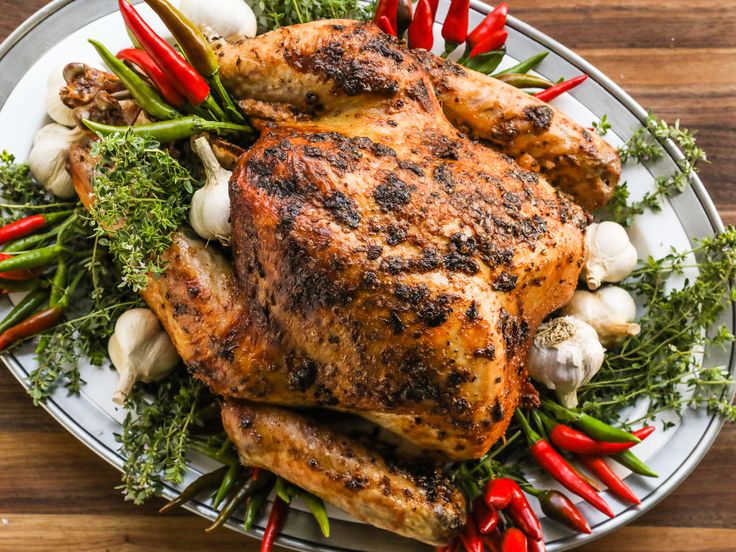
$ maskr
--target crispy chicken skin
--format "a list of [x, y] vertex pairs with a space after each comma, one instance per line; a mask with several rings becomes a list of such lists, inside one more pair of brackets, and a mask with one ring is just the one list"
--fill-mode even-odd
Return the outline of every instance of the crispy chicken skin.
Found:
[[465, 500], [461, 493], [449, 483], [439, 470], [424, 472], [402, 468], [386, 460], [376, 450], [301, 415], [282, 408], [239, 401], [227, 401], [222, 410], [223, 425], [238, 449], [242, 463], [249, 466], [262, 467], [297, 483], [302, 487], [365, 522], [432, 545], [447, 544], [465, 524]]
[[414, 53], [431, 76], [435, 91], [449, 120], [469, 136], [486, 141], [495, 148], [515, 159], [522, 167], [542, 174], [553, 185], [574, 197], [581, 206], [591, 210], [603, 207], [611, 198], [620, 178], [621, 164], [617, 151], [597, 134], [582, 127], [558, 110], [517, 88], [424, 51], [419, 49]]
[[[473, 138], [480, 139], [513, 158], [523, 167], [543, 174], [550, 183], [573, 196], [578, 203], [589, 210], [603, 207], [611, 197], [620, 177], [621, 166], [617, 151], [594, 133], [590, 133], [558, 110], [511, 86], [421, 50], [408, 51], [394, 42], [389, 46], [377, 38], [378, 29], [353, 21], [332, 20], [296, 25], [251, 39], [217, 42], [223, 76], [227, 85], [242, 100], [241, 106], [250, 116], [279, 122], [302, 119], [355, 105], [358, 97], [362, 102], [369, 91], [374, 97], [391, 93], [393, 71], [405, 69], [416, 58], [428, 75], [446, 116], [456, 127]], [[310, 58], [297, 55], [310, 50], [317, 56]]]
[[[262, 101], [280, 101], [264, 89], [268, 75], [282, 75], [286, 84], [273, 87], [276, 95], [301, 80], [315, 83], [321, 109], [308, 121], [267, 125], [257, 143], [241, 159], [231, 182], [232, 240], [237, 286], [229, 279], [224, 291], [191, 275], [181, 275], [188, 287], [177, 281], [176, 261], [158, 283], [163, 304], [150, 303], [165, 321], [188, 366], [217, 393], [232, 397], [284, 405], [329, 407], [357, 413], [427, 449], [458, 459], [480, 457], [505, 432], [527, 378], [523, 365], [531, 337], [544, 317], [568, 301], [578, 279], [583, 248], [584, 212], [536, 174], [519, 168], [512, 160], [464, 137], [445, 119], [425, 71], [404, 48], [372, 26], [351, 23], [354, 35], [326, 32], [337, 25], [324, 21], [325, 32], [304, 35], [290, 27], [265, 35], [268, 45], [257, 39], [242, 46], [239, 65], [245, 73], [236, 94]], [[221, 306], [207, 298], [206, 291], [242, 296], [242, 308], [233, 297]], [[288, 68], [274, 67], [279, 58]]]

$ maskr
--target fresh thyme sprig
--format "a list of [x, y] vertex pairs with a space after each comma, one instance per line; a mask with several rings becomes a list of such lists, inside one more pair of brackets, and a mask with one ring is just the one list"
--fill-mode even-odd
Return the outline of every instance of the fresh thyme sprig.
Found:
[[198, 412], [213, 400], [202, 384], [195, 380], [184, 370], [180, 370], [163, 381], [149, 386], [138, 386], [126, 403], [127, 414], [121, 434], [115, 436], [121, 446], [119, 451], [125, 459], [121, 489], [127, 500], [140, 504], [161, 490], [164, 481], [180, 484], [187, 470], [186, 455], [192, 429], [201, 423]]
[[[736, 409], [720, 395], [730, 382], [726, 367], [704, 367], [697, 356], [707, 348], [731, 345], [734, 337], [724, 325], [717, 326], [720, 315], [736, 301], [736, 292], [732, 288], [736, 279], [736, 228], [730, 226], [721, 234], [701, 240], [692, 251], [674, 252], [660, 259], [649, 258], [624, 283], [625, 287], [644, 300], [647, 311], [640, 321], [641, 331], [638, 335], [627, 338], [620, 348], [607, 354], [602, 369], [594, 380], [578, 392], [584, 410], [609, 422], [618, 420], [621, 409], [643, 399], [649, 400], [647, 418], [666, 409], [681, 413], [683, 408], [704, 406], [736, 422]], [[681, 275], [690, 266], [698, 267], [698, 275], [678, 289], [667, 290], [667, 279], [674, 275]], [[682, 386], [688, 387], [693, 396], [683, 392]]]
[[28, 164], [19, 164], [15, 162], [15, 156], [3, 150], [0, 154], [0, 204], [0, 225], [6, 224], [27, 215], [26, 211], [33, 210], [34, 207], [45, 204], [52, 209], [55, 204], [53, 197], [34, 181]]
[[662, 143], [668, 140], [673, 141], [683, 153], [684, 159], [678, 161], [678, 170], [671, 175], [655, 177], [655, 191], [646, 193], [640, 200], [629, 203], [630, 191], [626, 182], [621, 183], [617, 188], [608, 206], [612, 220], [626, 226], [630, 225], [634, 218], [649, 209], [655, 211], [660, 210], [662, 200], [685, 190], [691, 181], [691, 177], [698, 172], [698, 163], [707, 159], [704, 151], [696, 144], [695, 133], [680, 127], [678, 119], [673, 126], [657, 118], [650, 111], [644, 126], [633, 134], [629, 140], [619, 151], [623, 163], [634, 160], [640, 163], [659, 160], [665, 155]]
[[598, 135], [605, 136], [612, 127], [612, 126], [608, 120], [606, 113], [601, 118], [599, 122], [593, 122], [592, 125]]
[[186, 220], [193, 184], [190, 173], [154, 141], [127, 133], [105, 137], [93, 145], [92, 154], [100, 159], [92, 180], [96, 200], [90, 212], [101, 245], [106, 246], [122, 266], [122, 284], [136, 291], [146, 288], [148, 274], [159, 274], [164, 271], [160, 257], [170, 245], [173, 232]]

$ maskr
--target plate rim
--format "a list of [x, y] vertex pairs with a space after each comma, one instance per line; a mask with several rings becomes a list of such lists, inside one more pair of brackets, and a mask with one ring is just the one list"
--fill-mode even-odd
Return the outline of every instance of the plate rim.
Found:
[[[628, 508], [614, 518], [596, 524], [594, 533], [581, 538], [572, 535], [553, 541], [553, 550], [562, 547], [569, 549], [592, 542], [630, 523], [653, 508], [686, 479], [703, 459], [715, 441], [724, 423], [722, 418], [715, 414], [710, 416], [706, 429], [683, 462], [646, 497], [640, 508]], [[553, 52], [576, 68], [585, 73], [623, 106], [642, 124], [646, 121], [647, 111], [620, 86], [584, 58], [548, 35], [515, 17], [509, 15], [507, 25]], [[52, 401], [40, 404], [55, 420], [96, 454], [115, 468], [120, 469], [119, 454], [97, 439], [84, 427], [68, 415], [61, 406]], [[16, 28], [0, 45], [0, 60], [40, 24], [61, 9], [78, 0], [53, 0], [38, 10]], [[691, 177], [691, 187], [706, 216], [713, 232], [719, 233], [726, 229], [712, 199], [698, 175], [694, 173]], [[349, 549], [317, 543], [294, 536], [282, 535], [277, 540], [278, 544], [294, 549], [336, 552], [349, 552]], [[26, 389], [21, 371], [25, 370], [18, 360], [11, 355], [1, 354], [0, 361]], [[671, 160], [675, 162], [682, 160], [684, 156], [674, 143], [668, 140], [664, 144], [664, 149]], [[211, 509], [198, 501], [184, 505], [190, 512], [207, 516]], [[493, 7], [479, 0], [471, 0], [470, 7], [481, 14], [488, 14]], [[736, 373], [736, 344], [732, 344], [728, 358], [729, 373]], [[732, 400], [736, 394], [736, 384], [724, 388], [723, 396]], [[176, 489], [164, 483], [162, 497], [173, 498]], [[254, 537], [262, 537], [263, 528], [257, 527], [247, 533]], [[736, 315], [736, 303], [730, 312], [732, 326]], [[230, 520], [226, 525], [232, 529], [243, 532]]]

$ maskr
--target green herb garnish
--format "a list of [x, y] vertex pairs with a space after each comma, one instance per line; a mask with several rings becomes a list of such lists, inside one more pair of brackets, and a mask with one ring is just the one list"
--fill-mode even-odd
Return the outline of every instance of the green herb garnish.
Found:
[[372, 10], [368, 7], [362, 8], [357, 0], [305, 0], [297, 2], [286, 0], [260, 0], [257, 7], [262, 17], [261, 25], [267, 30], [271, 30], [280, 27], [324, 19], [366, 19], [372, 15]]
[[697, 173], [697, 163], [706, 160], [706, 153], [696, 144], [694, 132], [679, 127], [679, 120], [672, 126], [658, 119], [650, 111], [644, 127], [636, 131], [625, 145], [619, 151], [623, 164], [632, 159], [640, 163], [659, 160], [665, 154], [661, 143], [671, 139], [684, 155], [684, 159], [677, 161], [679, 170], [668, 176], [660, 176], [655, 179], [656, 189], [652, 192], [648, 192], [639, 200], [629, 204], [630, 192], [626, 182], [621, 183], [617, 188], [607, 208], [611, 214], [611, 219], [625, 226], [630, 225], [634, 217], [640, 215], [648, 209], [658, 211], [663, 200], [684, 191], [691, 182], [691, 176]]
[[592, 125], [598, 135], [605, 136], [612, 127], [607, 118], [605, 113], [601, 118], [599, 122], [593, 122]]
[[[696, 356], [707, 348], [729, 346], [735, 338], [724, 325], [719, 325], [719, 316], [736, 301], [736, 293], [732, 288], [736, 279], [736, 228], [730, 226], [722, 234], [700, 240], [692, 251], [673, 252], [661, 259], [648, 258], [622, 285], [645, 300], [647, 312], [640, 320], [641, 332], [627, 339], [620, 348], [607, 353], [601, 370], [593, 381], [579, 390], [578, 394], [585, 411], [610, 422], [617, 422], [621, 408], [632, 405], [641, 399], [649, 399], [647, 419], [664, 410], [681, 412], [683, 408], [705, 406], [736, 423], [736, 408], [720, 396], [730, 382], [727, 367], [705, 368]], [[693, 267], [699, 270], [698, 276], [677, 289], [667, 290], [667, 279]], [[682, 390], [683, 385], [693, 392], [692, 398]]]
[[187, 470], [186, 457], [191, 431], [199, 423], [198, 410], [204, 400], [212, 400], [201, 383], [182, 370], [175, 373], [161, 382], [148, 386], [137, 386], [125, 405], [128, 413], [124, 422], [122, 434], [115, 437], [121, 445], [120, 452], [126, 460], [123, 469], [123, 478], [121, 488], [127, 500], [140, 504], [161, 490], [163, 480], [180, 485]]
[[106, 246], [122, 266], [122, 283], [137, 292], [146, 287], [148, 274], [161, 274], [164, 269], [160, 256], [170, 247], [173, 233], [186, 220], [192, 191], [192, 179], [188, 171], [155, 141], [128, 133], [108, 136], [93, 145], [92, 154], [100, 158], [92, 181], [95, 199], [91, 214], [101, 245]]

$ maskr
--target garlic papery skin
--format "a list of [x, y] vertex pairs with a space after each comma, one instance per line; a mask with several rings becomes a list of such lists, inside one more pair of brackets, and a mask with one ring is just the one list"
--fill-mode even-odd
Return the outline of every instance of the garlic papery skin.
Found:
[[577, 389], [589, 381], [599, 370], [604, 360], [604, 349], [599, 340], [595, 329], [585, 322], [574, 317], [564, 316], [550, 321], [540, 326], [532, 345], [527, 366], [530, 376], [555, 391], [562, 404], [569, 409], [578, 405]]
[[62, 101], [60, 95], [61, 89], [67, 86], [63, 73], [64, 67], [58, 67], [49, 74], [45, 104], [47, 113], [54, 122], [70, 128], [76, 126], [76, 122], [73, 110], [66, 106]]
[[625, 290], [616, 286], [606, 286], [594, 292], [579, 290], [575, 292], [572, 299], [562, 310], [563, 315], [575, 317], [587, 323], [594, 328], [598, 335], [600, 341], [604, 347], [611, 348], [623, 342], [626, 337], [636, 335], [640, 332], [640, 325], [634, 322], [636, 315], [636, 305], [633, 297]]
[[218, 239], [225, 243], [229, 241], [232, 231], [230, 220], [230, 208], [229, 183], [232, 173], [221, 167], [206, 137], [200, 137], [193, 142], [192, 147], [200, 158], [204, 166], [206, 174], [206, 181], [204, 186], [193, 194], [189, 220], [191, 225], [199, 236], [207, 240]]
[[605, 282], [620, 282], [630, 274], [636, 266], [638, 255], [625, 230], [621, 225], [610, 221], [606, 221], [599, 223], [593, 223], [586, 229], [585, 244], [585, 257], [581, 275], [590, 290], [598, 289]]
[[233, 36], [255, 37], [257, 30], [257, 21], [254, 13], [250, 6], [243, 0], [182, 0], [179, 9], [184, 15], [197, 25], [204, 34], [209, 37], [220, 37], [227, 38]]
[[70, 146], [82, 139], [83, 133], [79, 128], [70, 129], [55, 122], [41, 128], [35, 135], [32, 148], [28, 158], [28, 162], [32, 175], [43, 187], [54, 195], [61, 198], [70, 198], [75, 195], [75, 191], [70, 174], [67, 167]]
[[114, 332], [108, 343], [108, 354], [120, 377], [118, 384], [111, 400], [119, 405], [123, 405], [130, 394], [136, 382], [151, 382], [164, 378], [174, 370], [180, 362], [180, 358], [169, 336], [163, 329], [154, 313], [148, 309], [136, 308], [127, 311], [117, 319]]

